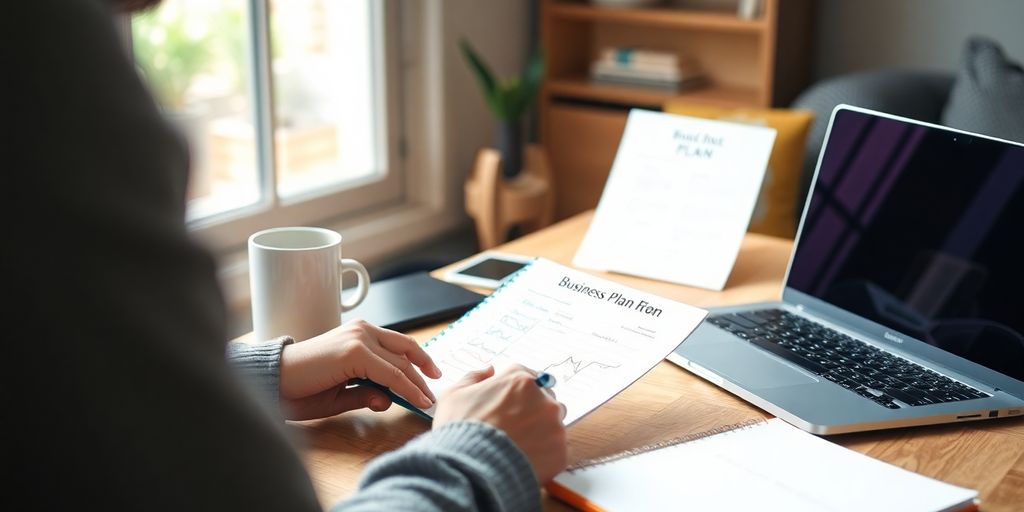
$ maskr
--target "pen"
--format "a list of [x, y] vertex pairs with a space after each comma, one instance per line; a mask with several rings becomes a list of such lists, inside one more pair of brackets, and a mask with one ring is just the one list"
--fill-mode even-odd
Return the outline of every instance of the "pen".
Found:
[[368, 379], [354, 379], [354, 384], [359, 385], [368, 385], [382, 391], [389, 396], [393, 403], [409, 410], [419, 416], [429, 421], [433, 421], [433, 418], [421, 409], [384, 386], [372, 381]]
[[556, 384], [556, 380], [554, 376], [546, 372], [541, 372], [535, 379], [535, 383], [542, 388], [552, 388]]

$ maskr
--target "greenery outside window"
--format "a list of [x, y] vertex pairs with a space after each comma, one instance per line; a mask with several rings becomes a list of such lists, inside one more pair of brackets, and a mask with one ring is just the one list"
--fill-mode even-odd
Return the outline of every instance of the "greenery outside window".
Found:
[[188, 219], [194, 230], [215, 232], [219, 245], [241, 246], [249, 233], [276, 224], [322, 224], [353, 212], [396, 203], [402, 199], [402, 171], [397, 149], [400, 138], [398, 79], [397, 2], [364, 0], [166, 0], [157, 8], [131, 18], [131, 41], [136, 61], [172, 123], [188, 137], [192, 156], [192, 172], [188, 195]]

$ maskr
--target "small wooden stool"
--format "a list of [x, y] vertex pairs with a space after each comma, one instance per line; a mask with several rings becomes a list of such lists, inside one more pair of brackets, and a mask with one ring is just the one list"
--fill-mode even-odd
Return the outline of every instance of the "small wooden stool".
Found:
[[541, 146], [530, 143], [525, 150], [524, 169], [513, 179], [502, 178], [500, 153], [496, 149], [486, 148], [479, 151], [473, 169], [464, 186], [466, 211], [475, 221], [480, 249], [485, 250], [508, 241], [508, 233], [513, 226], [519, 226], [525, 234], [550, 225], [554, 218], [555, 200], [552, 177], [546, 154]]

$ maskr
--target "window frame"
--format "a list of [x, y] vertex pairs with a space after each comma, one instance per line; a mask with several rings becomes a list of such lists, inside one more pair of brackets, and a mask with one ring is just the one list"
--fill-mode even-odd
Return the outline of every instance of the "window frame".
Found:
[[[446, 54], [445, 48], [451, 44], [446, 36], [445, 5], [443, 0], [378, 0], [388, 4], [388, 18], [395, 20], [391, 47], [400, 52], [400, 59], [395, 59], [388, 64], [401, 69], [401, 79], [388, 82], [398, 96], [399, 106], [389, 113], [389, 120], [396, 115], [399, 121], [388, 125], [402, 130], [389, 130], [389, 143], [399, 158], [390, 161], [402, 164], [401, 197], [396, 201], [344, 215], [319, 219], [302, 217], [303, 212], [294, 207], [287, 217], [269, 217], [265, 225], [243, 215], [227, 223], [216, 224], [199, 228], [190, 226], [198, 241], [208, 246], [217, 260], [219, 280], [232, 315], [247, 315], [249, 303], [249, 278], [246, 241], [249, 234], [267, 227], [290, 225], [314, 225], [336, 230], [344, 235], [344, 257], [356, 258], [369, 265], [469, 223], [462, 202], [464, 174], [450, 171], [453, 143], [448, 134], [449, 79], [445, 73], [457, 56]], [[128, 53], [132, 56], [130, 16], [120, 16], [118, 25]], [[249, 0], [262, 3], [266, 0]]]
[[[384, 92], [376, 95], [375, 111], [382, 116], [374, 128], [378, 146], [378, 161], [384, 166], [371, 176], [349, 180], [285, 198], [279, 195], [275, 186], [279, 170], [276, 163], [274, 99], [272, 93], [274, 84], [271, 59], [270, 0], [245, 0], [250, 47], [248, 55], [250, 75], [249, 92], [254, 118], [257, 176], [261, 199], [256, 203], [205, 217], [187, 220], [188, 228], [214, 252], [223, 253], [244, 245], [251, 233], [269, 227], [287, 225], [325, 225], [360, 212], [399, 205], [406, 200], [405, 160], [401, 150], [405, 139], [403, 122], [404, 100], [401, 88], [403, 64], [401, 0], [372, 0], [367, 2], [373, 27], [371, 31], [374, 68], [373, 89]], [[121, 26], [130, 51], [131, 37], [131, 17], [124, 16]]]

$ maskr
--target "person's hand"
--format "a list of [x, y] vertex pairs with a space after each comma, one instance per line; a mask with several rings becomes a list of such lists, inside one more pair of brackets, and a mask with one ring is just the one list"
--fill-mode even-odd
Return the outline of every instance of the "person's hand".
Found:
[[417, 367], [430, 377], [437, 379], [442, 373], [422, 348], [413, 338], [394, 331], [378, 327], [358, 319], [313, 338], [285, 346], [281, 356], [280, 371], [280, 397], [282, 410], [286, 418], [295, 420], [327, 417], [351, 410], [367, 407], [377, 412], [390, 408], [391, 400], [385, 393], [370, 386], [348, 387], [349, 381], [358, 378], [368, 379], [389, 388], [415, 405], [425, 408], [430, 407], [436, 399], [428, 388]]
[[540, 483], [549, 481], [566, 467], [567, 457], [566, 431], [562, 422], [565, 416], [565, 408], [549, 389], [541, 389], [534, 381], [536, 374], [525, 367], [515, 365], [502, 371], [495, 377], [493, 366], [470, 373], [443, 394], [439, 401], [432, 427], [437, 428], [449, 423], [465, 420], [475, 420], [488, 423], [502, 430], [523, 452], [529, 460]]

